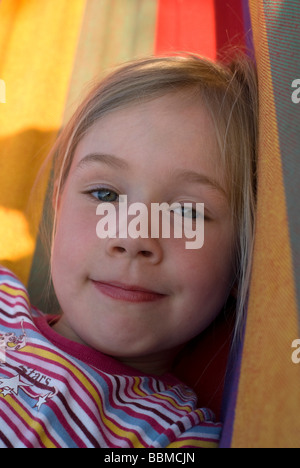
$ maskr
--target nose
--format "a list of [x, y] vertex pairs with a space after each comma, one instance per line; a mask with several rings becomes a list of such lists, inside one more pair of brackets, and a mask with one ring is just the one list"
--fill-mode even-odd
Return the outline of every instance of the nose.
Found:
[[136, 259], [147, 261], [149, 263], [156, 264], [160, 263], [163, 257], [163, 251], [158, 239], [146, 238], [129, 238], [113, 238], [107, 239], [106, 250], [107, 254], [113, 257], [120, 257], [127, 258], [131, 260]]
[[163, 257], [163, 249], [159, 237], [152, 237], [152, 230], [151, 207], [151, 203], [134, 203], [127, 207], [127, 197], [119, 207], [118, 220], [115, 233], [116, 237], [107, 238], [106, 251], [111, 256], [121, 256], [125, 258], [143, 260], [155, 264], [160, 263]]

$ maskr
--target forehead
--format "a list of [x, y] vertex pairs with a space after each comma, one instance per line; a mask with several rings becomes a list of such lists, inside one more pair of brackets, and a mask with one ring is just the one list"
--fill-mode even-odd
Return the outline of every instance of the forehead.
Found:
[[195, 167], [200, 165], [212, 169], [218, 158], [218, 150], [215, 129], [208, 111], [199, 97], [192, 96], [191, 93], [181, 92], [166, 95], [147, 102], [134, 104], [121, 109], [117, 109], [106, 114], [93, 124], [78, 144], [73, 161], [76, 165], [88, 153], [100, 151], [107, 154], [112, 154], [125, 159], [128, 163], [145, 164], [150, 161], [159, 163], [159, 167], [163, 166], [182, 165]]

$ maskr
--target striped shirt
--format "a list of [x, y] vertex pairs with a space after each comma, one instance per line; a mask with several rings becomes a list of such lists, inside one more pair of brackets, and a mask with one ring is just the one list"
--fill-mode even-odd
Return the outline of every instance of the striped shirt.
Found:
[[193, 391], [169, 374], [160, 377], [144, 374], [87, 346], [73, 342], [61, 336], [50, 327], [49, 318], [30, 305], [28, 293], [20, 281], [8, 270], [0, 267], [0, 448], [10, 447], [19, 448], [156, 448], [217, 447], [222, 425], [214, 422], [214, 417], [209, 409], [197, 409], [197, 399]]

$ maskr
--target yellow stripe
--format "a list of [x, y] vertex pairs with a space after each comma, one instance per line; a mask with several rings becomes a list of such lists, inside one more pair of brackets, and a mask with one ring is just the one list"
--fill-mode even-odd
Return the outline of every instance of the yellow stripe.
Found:
[[187, 405], [185, 406], [180, 405], [176, 403], [175, 399], [174, 399], [171, 397], [165, 395], [159, 394], [155, 394], [152, 396], [154, 396], [158, 399], [164, 400], [169, 402], [172, 406], [180, 410], [184, 410], [188, 412], [189, 414], [192, 410], [191, 407]]
[[196, 439], [190, 438], [192, 439], [186, 439], [181, 441], [177, 441], [170, 444], [165, 448], [182, 448], [189, 446], [197, 448], [218, 448], [219, 443], [215, 442], [207, 441], [201, 441]]
[[[158, 399], [162, 400], [167, 401], [174, 407], [180, 410], [184, 410], [190, 413], [192, 411], [191, 407], [187, 405], [185, 406], [180, 405], [176, 403], [175, 399], [169, 396], [160, 394], [158, 393], [153, 393], [152, 396]], [[135, 383], [133, 387], [134, 392], [139, 395], [143, 397], [148, 395], [148, 393], [142, 391], [139, 386], [141, 379], [138, 377], [134, 377], [135, 381]], [[202, 417], [202, 412], [201, 415]]]
[[135, 449], [136, 448], [144, 448], [145, 446], [139, 440], [136, 434], [128, 430], [123, 430], [114, 424], [105, 416], [101, 402], [100, 398], [97, 392], [86, 377], [85, 374], [80, 371], [68, 361], [60, 357], [56, 354], [43, 350], [34, 348], [30, 346], [27, 346], [18, 352], [30, 353], [62, 365], [64, 367], [68, 368], [70, 372], [72, 372], [84, 386], [93, 398], [97, 405], [101, 415], [101, 419], [104, 423], [112, 432], [118, 436], [123, 437], [131, 441]]
[[[0, 397], [3, 397], [9, 404], [13, 408], [15, 412], [20, 418], [24, 420], [26, 424], [34, 430], [38, 435], [43, 445], [47, 448], [56, 448], [57, 446], [53, 444], [53, 443], [46, 435], [43, 426], [37, 421], [31, 418], [23, 408], [16, 402], [14, 398], [8, 395], [4, 397], [0, 392]], [[30, 437], [29, 438], [30, 441]]]
[[141, 381], [142, 380], [138, 377], [134, 377], [135, 384], [134, 382], [133, 389], [134, 393], [135, 393], [143, 397], [147, 395], [148, 395], [148, 394], [142, 391], [139, 386]]
[[16, 297], [20, 296], [24, 298], [28, 305], [30, 306], [28, 295], [23, 289], [14, 289], [4, 284], [1, 284], [0, 286], [0, 290], [10, 295], [11, 296]]

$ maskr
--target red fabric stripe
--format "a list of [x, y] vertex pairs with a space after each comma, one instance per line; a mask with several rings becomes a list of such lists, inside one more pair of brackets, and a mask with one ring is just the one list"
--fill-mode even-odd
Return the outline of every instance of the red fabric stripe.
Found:
[[186, 51], [198, 53], [214, 60], [218, 56], [222, 56], [224, 51], [229, 45], [235, 47], [244, 48], [246, 43], [244, 14], [241, 0], [158, 0], [158, 10], [155, 43], [155, 54], [160, 55]]
[[158, 12], [155, 43], [155, 55], [161, 55], [174, 52], [184, 51], [197, 53], [215, 59], [216, 57], [216, 41], [215, 18], [215, 9], [214, 0], [158, 0]]
[[218, 56], [222, 57], [224, 49], [230, 46], [244, 49], [246, 44], [246, 40], [245, 33], [246, 35], [245, 27], [244, 14], [242, 4], [242, 0], [232, 0], [228, 1], [220, 0], [215, 0], [216, 36], [216, 43], [218, 54]]

